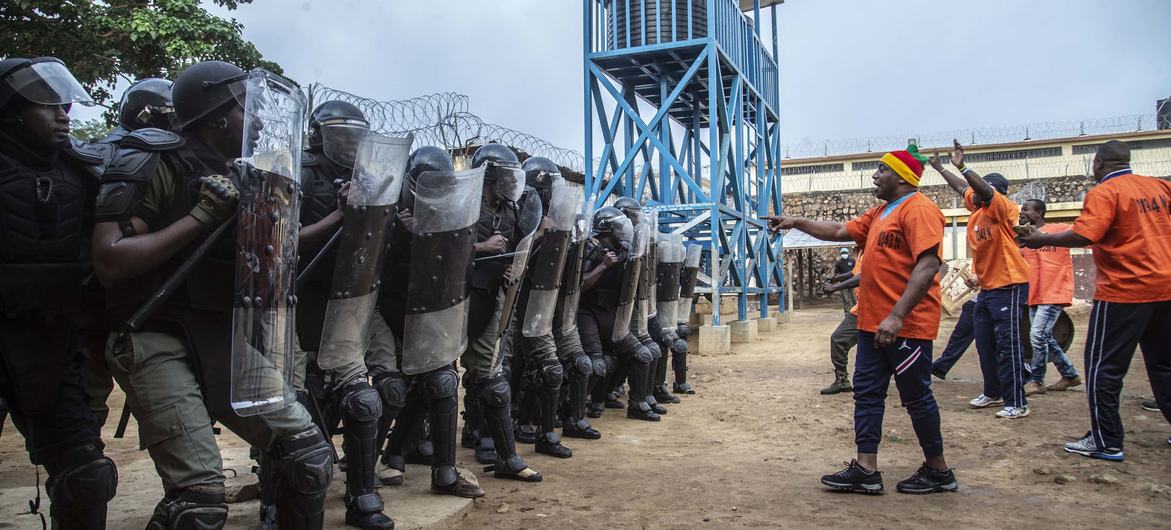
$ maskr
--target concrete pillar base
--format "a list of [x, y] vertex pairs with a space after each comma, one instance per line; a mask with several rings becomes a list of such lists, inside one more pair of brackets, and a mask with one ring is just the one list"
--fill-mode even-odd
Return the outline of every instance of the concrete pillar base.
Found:
[[776, 328], [777, 322], [775, 317], [761, 317], [756, 319], [758, 333], [766, 333], [774, 331]]
[[787, 323], [791, 322], [792, 310], [784, 312], [778, 311], [772, 314], [778, 325]]
[[754, 342], [758, 337], [757, 320], [738, 320], [730, 323], [731, 333], [731, 342], [736, 343]]
[[704, 325], [699, 327], [698, 340], [698, 353], [703, 354], [728, 354], [731, 350], [731, 330], [730, 326], [724, 325], [718, 326]]

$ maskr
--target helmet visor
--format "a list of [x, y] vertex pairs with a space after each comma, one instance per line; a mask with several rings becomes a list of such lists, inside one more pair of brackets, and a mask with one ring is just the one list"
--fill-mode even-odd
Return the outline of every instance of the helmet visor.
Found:
[[323, 153], [331, 162], [346, 168], [353, 168], [358, 149], [362, 142], [369, 134], [369, 130], [365, 123], [358, 120], [336, 120], [321, 125], [321, 133]]
[[487, 172], [487, 180], [494, 181], [495, 191], [499, 200], [516, 203], [524, 192], [525, 180], [525, 173], [519, 167], [490, 163]]
[[33, 64], [27, 67], [19, 69], [9, 75], [6, 80], [16, 93], [34, 103], [46, 105], [60, 105], [79, 103], [88, 106], [95, 105], [92, 98], [64, 65], [55, 61], [46, 61]]
[[634, 234], [634, 228], [629, 218], [622, 217], [611, 220], [611, 230], [613, 235], [620, 243], [625, 242], [628, 247], [633, 240]]

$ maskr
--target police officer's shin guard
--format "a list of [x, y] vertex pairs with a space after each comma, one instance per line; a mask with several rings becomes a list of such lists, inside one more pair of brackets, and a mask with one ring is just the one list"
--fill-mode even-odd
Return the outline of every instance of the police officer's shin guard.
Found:
[[586, 419], [587, 410], [589, 383], [593, 372], [594, 364], [588, 356], [582, 354], [573, 360], [568, 370], [568, 376], [563, 384], [567, 387], [567, 417], [561, 433], [567, 437], [590, 439], [597, 439], [601, 437], [601, 433], [592, 427]]
[[53, 529], [104, 529], [108, 502], [114, 497], [118, 482], [118, 475], [114, 462], [104, 455], [100, 442], [91, 442], [65, 451], [46, 465], [49, 475], [46, 486], [51, 503], [50, 515]]
[[539, 384], [536, 389], [540, 420], [541, 433], [536, 441], [536, 452], [560, 458], [568, 458], [572, 457], [572, 451], [561, 443], [560, 435], [555, 432], [555, 424], [557, 404], [564, 373], [561, 363], [555, 358], [549, 358], [542, 362], [538, 374]]
[[674, 375], [673, 392], [679, 394], [694, 394], [696, 393], [692, 386], [687, 382], [687, 357], [688, 353], [685, 348], [683, 351], [672, 351], [672, 367], [674, 371]]
[[374, 386], [382, 400], [382, 412], [378, 421], [378, 429], [376, 439], [380, 447], [385, 442], [391, 425], [395, 423], [406, 400], [407, 382], [401, 373], [393, 372], [383, 372], [373, 378]]
[[278, 439], [270, 449], [274, 470], [274, 496], [277, 507], [278, 526], [282, 530], [304, 530], [319, 529], [323, 528], [325, 495], [332, 478], [334, 460], [332, 451], [319, 430], [314, 428]]
[[496, 478], [507, 478], [530, 482], [540, 481], [542, 476], [529, 468], [522, 458], [516, 452], [513, 437], [513, 427], [509, 409], [511, 394], [507, 381], [502, 375], [497, 375], [479, 383], [484, 425], [493, 437], [497, 458], [493, 466], [484, 469], [485, 471], [492, 470]]
[[426, 400], [434, 450], [432, 463], [431, 490], [437, 493], [469, 498], [484, 496], [484, 491], [461, 476], [455, 468], [456, 450], [457, 401], [458, 375], [452, 367], [445, 367], [420, 376], [421, 397]]
[[375, 464], [379, 443], [377, 439], [379, 419], [382, 415], [382, 396], [362, 377], [337, 390], [340, 397], [339, 407], [343, 416], [343, 447], [349, 461], [346, 470], [346, 524], [367, 530], [386, 530], [394, 527], [393, 521], [382, 512], [383, 506], [382, 500], [375, 490]]
[[650, 375], [649, 370], [653, 355], [651, 351], [640, 345], [633, 347], [634, 353], [626, 364], [628, 372], [630, 387], [627, 412], [627, 418], [649, 421], [660, 421], [660, 417], [651, 407], [647, 399], [647, 385]]

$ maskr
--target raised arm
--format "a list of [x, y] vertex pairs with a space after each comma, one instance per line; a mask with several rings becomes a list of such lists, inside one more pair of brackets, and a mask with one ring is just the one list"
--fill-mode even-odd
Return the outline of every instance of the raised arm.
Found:
[[995, 192], [994, 188], [983, 179], [983, 177], [974, 170], [966, 167], [964, 163], [965, 157], [963, 149], [957, 140], [953, 140], [953, 148], [951, 157], [951, 161], [956, 168], [959, 169], [967, 183], [972, 189], [974, 193], [974, 199], [977, 204], [988, 204], [994, 196]]
[[888, 315], [878, 327], [875, 339], [879, 346], [885, 346], [891, 344], [895, 341], [903, 326], [905, 318], [927, 293], [939, 269], [941, 263], [937, 253], [937, 247], [933, 247], [919, 254], [905, 290]]
[[944, 179], [947, 184], [954, 190], [962, 196], [964, 192], [969, 186], [963, 178], [958, 176], [946, 169], [943, 165], [939, 157], [939, 152], [937, 149], [929, 159], [929, 163]]
[[775, 233], [781, 230], [795, 228], [816, 238], [826, 241], [848, 242], [853, 240], [847, 231], [843, 223], [813, 220], [790, 216], [776, 215], [760, 217], [769, 222], [769, 229]]

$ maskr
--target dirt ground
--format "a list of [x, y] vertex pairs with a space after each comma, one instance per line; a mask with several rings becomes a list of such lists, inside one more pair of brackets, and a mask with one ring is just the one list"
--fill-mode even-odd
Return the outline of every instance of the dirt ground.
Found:
[[[615, 409], [593, 423], [604, 433], [601, 441], [565, 440], [576, 453], [572, 459], [558, 460], [533, 453], [531, 446], [521, 446], [521, 453], [546, 479], [540, 484], [524, 484], [479, 476], [487, 494], [457, 528], [543, 528], [555, 525], [590, 528], [786, 527], [960, 528], [1015, 527], [1058, 528], [1171, 528], [1171, 429], [1161, 415], [1140, 409], [1139, 400], [1151, 393], [1139, 355], [1126, 381], [1122, 411], [1127, 430], [1126, 463], [1111, 463], [1065, 454], [1059, 444], [1080, 437], [1088, 428], [1085, 394], [1082, 390], [1031, 397], [1032, 416], [1018, 421], [997, 420], [993, 410], [970, 410], [965, 402], [980, 392], [980, 375], [973, 347], [953, 370], [948, 381], [935, 382], [948, 461], [956, 469], [960, 492], [916, 497], [894, 493], [894, 483], [914, 472], [923, 458], [892, 384], [880, 461], [888, 494], [874, 497], [827, 492], [818, 483], [820, 475], [838, 470], [854, 454], [850, 395], [822, 396], [817, 392], [833, 379], [827, 352], [828, 337], [840, 319], [840, 310], [829, 306], [797, 311], [789, 322], [751, 344], [735, 344], [731, 355], [691, 357], [691, 380], [700, 394], [686, 397], [658, 425], [628, 420]], [[111, 507], [111, 528], [141, 528], [160, 492], [147, 453], [138, 451], [133, 425], [126, 439], [111, 440], [122, 397], [116, 392], [104, 434], [111, 454], [123, 472], [119, 495]], [[0, 444], [0, 528], [40, 528], [35, 516], [25, 514], [35, 478], [18, 434], [9, 421]], [[1070, 356], [1080, 370], [1088, 310], [1072, 310], [1078, 331]], [[226, 433], [221, 439], [230, 466], [244, 472], [248, 465], [238, 441]], [[233, 505], [231, 528], [255, 527], [254, 502]], [[425, 494], [404, 497], [384, 491], [388, 513], [395, 516], [397, 503], [435, 503], [439, 499]], [[939, 355], [955, 321], [945, 321], [934, 354]], [[470, 450], [458, 450], [461, 468], [477, 469]], [[426, 470], [411, 468], [407, 481], [428, 481]], [[330, 528], [344, 528], [335, 512]]]
[[[635, 422], [612, 410], [594, 423], [604, 434], [599, 441], [566, 440], [576, 455], [563, 462], [522, 450], [530, 465], [546, 476], [537, 486], [484, 478], [481, 482], [487, 493], [459, 528], [532, 528], [552, 526], [598, 528], [783, 527], [902, 528], [1122, 528], [1171, 528], [1171, 428], [1161, 415], [1141, 410], [1138, 397], [1151, 395], [1139, 355], [1127, 379], [1122, 411], [1127, 430], [1126, 463], [1108, 463], [1065, 453], [1060, 444], [1080, 437], [1088, 428], [1085, 392], [1052, 393], [1032, 399], [1032, 416], [1014, 421], [994, 419], [994, 410], [970, 410], [965, 403], [980, 392], [980, 376], [974, 346], [949, 375], [953, 379], [933, 385], [941, 409], [947, 457], [961, 484], [959, 493], [915, 496], [894, 493], [894, 484], [914, 472], [923, 459], [910, 424], [891, 387], [880, 459], [888, 494], [875, 497], [827, 492], [819, 484], [820, 475], [836, 471], [854, 455], [851, 396], [822, 396], [817, 393], [833, 379], [827, 351], [828, 337], [840, 319], [840, 310], [828, 307], [797, 311], [790, 322], [752, 344], [734, 344], [732, 356], [692, 356], [692, 380], [699, 393], [672, 407], [659, 425]], [[1075, 311], [1078, 333], [1071, 355], [1080, 371], [1087, 311]], [[955, 321], [946, 321], [936, 344], [936, 356], [943, 347]]]

